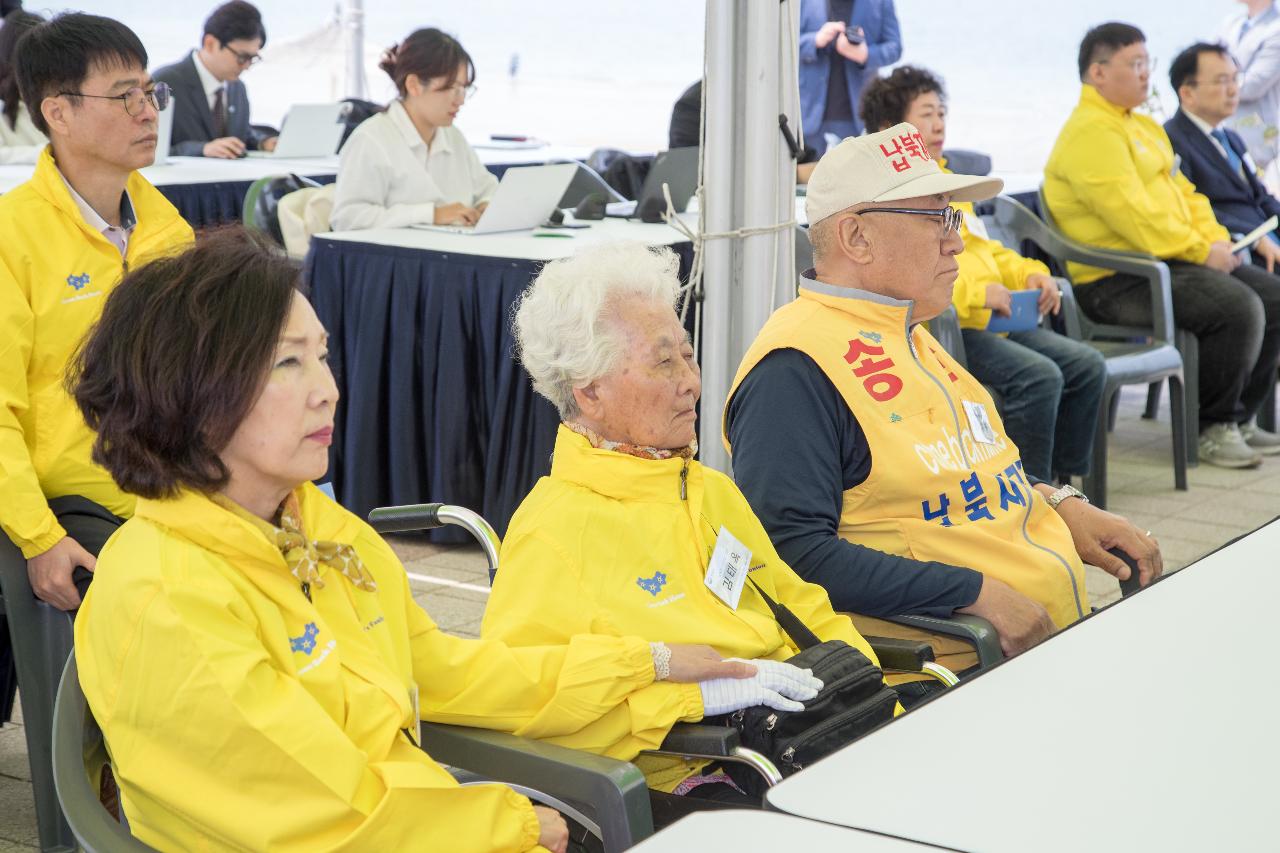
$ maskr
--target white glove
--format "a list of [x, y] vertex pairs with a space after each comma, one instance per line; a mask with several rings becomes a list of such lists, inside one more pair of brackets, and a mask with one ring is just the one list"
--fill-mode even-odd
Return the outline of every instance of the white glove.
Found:
[[726, 678], [699, 682], [704, 707], [704, 715], [711, 716], [760, 705], [764, 705], [778, 710], [799, 711], [804, 707], [800, 700], [813, 699], [824, 684], [812, 676], [812, 670], [804, 670], [784, 662], [758, 659], [747, 661], [758, 668], [756, 674], [750, 678], [740, 679]]

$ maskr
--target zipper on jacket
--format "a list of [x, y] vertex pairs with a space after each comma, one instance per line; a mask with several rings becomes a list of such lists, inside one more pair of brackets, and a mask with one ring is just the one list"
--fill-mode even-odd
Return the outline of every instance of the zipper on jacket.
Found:
[[304, 595], [310, 603], [312, 601], [311, 590], [311, 585], [307, 582], [301, 582], [301, 590]]
[[916, 365], [942, 392], [947, 402], [951, 412], [956, 430], [956, 436], [961, 455], [962, 461], [968, 467], [973, 468], [973, 461], [969, 458], [962, 439], [963, 430], [960, 423], [957, 410], [945, 385], [924, 366], [916, 350], [911, 336], [910, 309], [908, 309], [908, 315], [905, 328], [909, 350]]
[[418, 742], [413, 736], [409, 728], [405, 727], [400, 729], [401, 731], [408, 739], [415, 748], [420, 748]]
[[680, 499], [687, 502], [687, 482], [689, 463], [689, 458], [684, 456], [682, 468], [680, 474]]

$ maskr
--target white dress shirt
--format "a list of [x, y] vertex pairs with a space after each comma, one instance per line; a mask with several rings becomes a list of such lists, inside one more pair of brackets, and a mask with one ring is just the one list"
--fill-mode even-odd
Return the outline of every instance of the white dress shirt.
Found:
[[330, 224], [335, 231], [406, 227], [417, 224], [433, 224], [436, 204], [461, 203], [472, 207], [488, 201], [499, 183], [496, 177], [487, 170], [461, 132], [453, 126], [437, 128], [429, 147], [423, 140], [398, 99], [384, 112], [367, 119], [355, 130], [342, 148]]
[[[1217, 128], [1188, 110], [1182, 109], [1183, 113], [1197, 128], [1201, 130], [1223, 158], [1229, 162], [1230, 158], [1221, 142], [1212, 133]], [[1247, 167], [1256, 172], [1250, 156], [1247, 152], [1242, 161]]]
[[24, 104], [19, 106], [15, 126], [11, 128], [7, 119], [0, 112], [0, 164], [35, 164], [41, 152], [50, 140], [35, 127]]
[[198, 51], [192, 50], [192, 57], [194, 66], [205, 93], [210, 111], [213, 112], [217, 93], [225, 85], [219, 80], [206, 68], [201, 59]]
[[128, 242], [137, 224], [133, 206], [127, 190], [122, 194], [120, 206], [121, 226], [112, 226], [82, 197], [60, 172], [58, 172], [86, 223], [99, 232], [120, 251], [122, 258], [126, 257]]

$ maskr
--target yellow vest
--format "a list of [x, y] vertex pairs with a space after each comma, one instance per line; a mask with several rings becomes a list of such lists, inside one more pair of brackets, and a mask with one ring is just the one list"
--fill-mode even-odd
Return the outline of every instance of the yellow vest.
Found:
[[[1217, 222], [1209, 202], [1177, 168], [1172, 147], [1164, 128], [1150, 117], [1109, 103], [1092, 86], [1084, 84], [1079, 103], [1060, 132], [1045, 168], [1043, 193], [1048, 206], [1064, 234], [1089, 246], [1152, 254], [1160, 258], [1204, 263], [1212, 242], [1229, 240], [1229, 233]], [[1068, 271], [1074, 283], [1083, 285], [1114, 273], [1109, 270], [1068, 262]]]
[[41, 154], [32, 179], [0, 197], [0, 361], [0, 495], [0, 527], [30, 557], [51, 547], [66, 534], [48, 507], [47, 498], [79, 494], [125, 518], [133, 513], [134, 498], [121, 492], [104, 469], [90, 461], [94, 436], [62, 383], [66, 366], [83, 337], [100, 316], [104, 302], [129, 266], [137, 266], [158, 255], [183, 248], [194, 240], [192, 230], [169, 201], [137, 172], [130, 174], [126, 186], [137, 220], [124, 257], [106, 237], [85, 222], [53, 160], [50, 147]]
[[414, 599], [402, 566], [387, 544], [366, 524], [307, 484], [297, 490], [303, 527], [310, 538], [353, 545], [377, 585], [376, 592], [357, 589], [344, 575], [323, 565], [307, 599], [274, 543], [254, 524], [200, 494], [185, 492], [173, 500], [138, 500], [137, 512], [104, 546], [92, 586], [75, 623], [75, 643], [86, 700], [105, 734], [134, 835], [159, 850], [400, 851], [522, 851], [535, 848], [540, 828], [528, 800], [502, 785], [462, 787], [401, 730], [415, 731], [415, 699], [423, 720], [502, 729], [531, 737], [562, 735], [626, 710], [629, 697], [652, 686], [654, 674], [649, 644], [636, 637], [577, 636], [553, 647], [514, 649], [495, 642], [457, 638], [441, 631]]
[[[1062, 628], [1085, 615], [1088, 605], [1083, 568], [1066, 525], [1026, 481], [1017, 448], [1005, 435], [993, 402], [981, 384], [945, 353], [923, 324], [911, 324], [912, 303], [854, 289], [834, 287], [804, 277], [796, 300], [775, 311], [745, 355], [729, 393], [729, 401], [747, 374], [772, 350], [787, 348], [804, 352], [824, 371], [854, 415], [870, 445], [873, 469], [865, 481], [844, 493], [839, 536], [854, 543], [904, 557], [970, 567], [998, 579], [1045, 606], [1055, 625]], [[864, 635], [924, 637], [921, 633], [858, 616], [855, 622]], [[991, 444], [976, 439], [964, 403], [981, 405], [993, 434]], [[936, 639], [943, 665], [971, 666], [977, 657], [950, 658], [957, 644]]]

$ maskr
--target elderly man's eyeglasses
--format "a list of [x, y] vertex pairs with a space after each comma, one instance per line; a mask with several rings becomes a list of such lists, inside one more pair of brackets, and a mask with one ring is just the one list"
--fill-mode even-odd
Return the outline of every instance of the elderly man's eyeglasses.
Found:
[[59, 92], [59, 96], [69, 96], [122, 101], [126, 112], [131, 116], [137, 116], [143, 112], [145, 104], [149, 102], [158, 112], [166, 109], [170, 101], [171, 91], [169, 85], [163, 82], [159, 82], [149, 89], [138, 87], [131, 88], [122, 94], [113, 96], [94, 95], [78, 92]]
[[236, 50], [223, 42], [222, 48], [232, 53], [240, 66], [245, 67], [254, 65], [262, 61], [261, 54], [253, 54]]
[[858, 214], [873, 213], [886, 213], [940, 217], [942, 224], [942, 236], [958, 231], [963, 219], [963, 212], [951, 205], [939, 210], [888, 207], [878, 208], [869, 208], [857, 211]]

